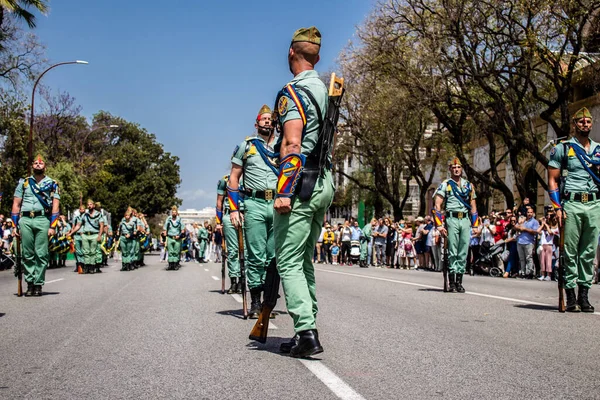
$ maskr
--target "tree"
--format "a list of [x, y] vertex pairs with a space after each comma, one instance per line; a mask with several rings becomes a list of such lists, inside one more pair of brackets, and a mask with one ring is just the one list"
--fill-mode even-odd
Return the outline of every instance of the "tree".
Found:
[[7, 13], [14, 15], [17, 19], [25, 21], [30, 28], [35, 28], [36, 25], [35, 16], [29, 9], [33, 8], [45, 16], [48, 10], [48, 1], [42, 0], [0, 0], [0, 28], [2, 28]]

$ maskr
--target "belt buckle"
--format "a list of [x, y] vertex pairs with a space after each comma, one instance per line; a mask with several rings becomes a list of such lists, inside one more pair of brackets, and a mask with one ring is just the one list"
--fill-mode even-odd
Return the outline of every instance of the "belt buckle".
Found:
[[30, 211], [29, 213], [29, 217], [32, 218], [36, 217], [35, 216], [35, 212], [34, 211]]
[[266, 190], [265, 193], [265, 200], [269, 201], [273, 199], [273, 190]]
[[458, 212], [458, 217], [459, 219], [463, 219], [464, 217], [464, 213], [462, 212]]
[[588, 193], [582, 193], [581, 196], [581, 202], [583, 203], [587, 203], [588, 201]]

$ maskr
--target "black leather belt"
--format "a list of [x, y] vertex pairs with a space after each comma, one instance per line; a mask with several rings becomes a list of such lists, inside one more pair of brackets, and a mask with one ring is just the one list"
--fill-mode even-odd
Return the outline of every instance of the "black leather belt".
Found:
[[454, 218], [460, 219], [467, 218], [468, 216], [468, 212], [446, 212], [447, 216]]
[[25, 211], [21, 212], [21, 214], [22, 217], [27, 217], [32, 218], [40, 216], [47, 216], [47, 215], [45, 211]]
[[246, 189], [241, 191], [243, 194], [249, 197], [257, 198], [262, 199], [269, 201], [269, 200], [273, 200], [275, 195], [276, 191], [271, 189], [262, 191], [249, 189]]
[[595, 193], [566, 193], [566, 200], [579, 202], [584, 203], [597, 200], [599, 198], [600, 198], [597, 192], [593, 192]]

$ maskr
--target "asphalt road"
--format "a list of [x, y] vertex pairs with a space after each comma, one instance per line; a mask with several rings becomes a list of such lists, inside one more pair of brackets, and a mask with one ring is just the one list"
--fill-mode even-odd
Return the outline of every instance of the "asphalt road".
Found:
[[[16, 298], [16, 280], [9, 271], [0, 272], [0, 399], [320, 399], [427, 399], [431, 398], [490, 399], [599, 398], [599, 345], [600, 315], [560, 314], [556, 311], [557, 292], [555, 283], [483, 277], [465, 277], [466, 294], [442, 294], [440, 273], [318, 265], [319, 334], [326, 351], [315, 360], [302, 361], [278, 354], [279, 344], [293, 335], [292, 323], [281, 300], [268, 343], [263, 345], [247, 340], [254, 321], [241, 319], [241, 305], [234, 296], [220, 294], [220, 264], [186, 264], [180, 271], [166, 271], [156, 256], [147, 256], [147, 268], [121, 273], [115, 263], [97, 275], [76, 275], [70, 267], [48, 271], [42, 298]], [[600, 307], [600, 286], [594, 287], [590, 295], [592, 303]]]

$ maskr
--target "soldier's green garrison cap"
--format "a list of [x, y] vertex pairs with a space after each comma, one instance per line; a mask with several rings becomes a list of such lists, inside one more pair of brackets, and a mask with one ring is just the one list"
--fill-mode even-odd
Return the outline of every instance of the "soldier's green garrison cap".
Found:
[[593, 119], [591, 114], [589, 110], [585, 107], [584, 107], [580, 109], [573, 115], [573, 120], [576, 121], [580, 119], [585, 118]]
[[318, 29], [314, 26], [307, 28], [301, 28], [296, 30], [292, 38], [292, 44], [298, 42], [307, 42], [315, 44], [321, 46], [321, 34]]

